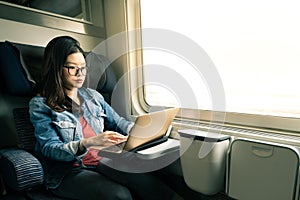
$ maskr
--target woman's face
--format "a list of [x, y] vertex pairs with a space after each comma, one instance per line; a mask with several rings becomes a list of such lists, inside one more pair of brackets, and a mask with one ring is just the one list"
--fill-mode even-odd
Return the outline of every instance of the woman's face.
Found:
[[86, 75], [86, 71], [87, 71], [85, 59], [82, 53], [81, 52], [78, 52], [71, 54], [68, 56], [64, 65], [63, 73], [64, 77], [64, 86], [68, 89], [81, 88], [84, 82]]

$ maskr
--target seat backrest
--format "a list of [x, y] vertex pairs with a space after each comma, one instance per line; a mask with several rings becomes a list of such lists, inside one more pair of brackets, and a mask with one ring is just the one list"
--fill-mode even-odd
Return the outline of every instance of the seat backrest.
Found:
[[16, 47], [20, 53], [21, 55], [22, 61], [22, 65], [26, 66], [26, 67], [28, 71], [32, 77], [36, 82], [39, 82], [41, 78], [42, 66], [43, 61], [44, 53], [45, 48], [40, 46], [35, 46], [24, 44], [12, 43], [12, 45]]
[[21, 148], [29, 152], [34, 152], [35, 143], [36, 139], [34, 135], [34, 128], [30, 120], [29, 112], [29, 108], [27, 107], [23, 107], [25, 108], [14, 108], [13, 111], [13, 115], [16, 128], [17, 134], [19, 141], [20, 148]]
[[[10, 146], [18, 146], [32, 152], [34, 145], [34, 141], [33, 128], [29, 119], [28, 106], [29, 100], [33, 97], [35, 84], [41, 80], [42, 65], [45, 47], [22, 44], [5, 41], [0, 43], [0, 104], [2, 111], [0, 114], [0, 125], [6, 130], [1, 130], [0, 137], [0, 149]], [[100, 92], [109, 104], [110, 102], [110, 97], [116, 81], [115, 73], [108, 65], [110, 63], [107, 58], [102, 55], [97, 55], [90, 51], [86, 56], [88, 64], [91, 65], [91, 72], [88, 79], [94, 80], [92, 88]], [[89, 60], [90, 57], [97, 58]]]
[[16, 46], [9, 42], [5, 41], [0, 43], [0, 69], [1, 93], [6, 95], [21, 96], [29, 96], [33, 94], [33, 88], [35, 84], [35, 80], [33, 79], [29, 70], [30, 69], [23, 60], [23, 56], [19, 50]]
[[105, 100], [110, 104], [111, 102], [111, 97], [114, 87], [116, 84], [116, 78], [115, 74], [113, 70], [110, 66], [110, 61], [105, 56], [97, 54], [91, 51], [87, 53], [86, 58], [87, 65], [89, 66], [89, 83], [88, 87], [95, 89], [102, 94]]
[[[23, 108], [28, 107], [29, 100], [32, 98], [35, 84], [42, 65], [41, 61], [43, 58], [44, 48], [40, 47], [22, 44], [17, 44], [6, 41], [4, 42], [0, 42], [0, 79], [1, 83], [0, 94], [1, 106], [3, 110], [0, 122], [1, 126], [6, 128], [0, 132], [0, 148], [13, 147], [23, 147], [23, 138], [22, 134], [27, 134], [28, 127], [32, 124], [26, 125], [29, 120], [28, 109], [20, 114], [18, 113], [21, 111], [15, 108]], [[20, 123], [20, 117], [26, 119], [26, 123]], [[31, 146], [28, 150], [32, 150]], [[32, 133], [31, 131], [31, 135], [34, 136]]]

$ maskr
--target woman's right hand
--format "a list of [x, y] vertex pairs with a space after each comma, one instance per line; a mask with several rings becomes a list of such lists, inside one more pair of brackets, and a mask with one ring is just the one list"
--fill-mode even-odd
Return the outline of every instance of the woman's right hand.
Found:
[[88, 148], [92, 146], [105, 147], [109, 146], [123, 142], [127, 140], [127, 136], [125, 136], [119, 133], [112, 131], [106, 131], [96, 136], [91, 137], [82, 139], [81, 142], [82, 145], [86, 148]]

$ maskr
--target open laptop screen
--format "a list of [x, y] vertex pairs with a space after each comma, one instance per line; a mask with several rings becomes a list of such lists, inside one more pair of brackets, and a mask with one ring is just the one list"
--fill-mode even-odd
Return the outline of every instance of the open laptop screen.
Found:
[[132, 128], [128, 137], [127, 141], [121, 144], [114, 145], [100, 150], [100, 156], [102, 152], [110, 152], [119, 153], [124, 152], [131, 151], [135, 149], [144, 145], [148, 145], [151, 142], [160, 141], [164, 141], [160, 139], [162, 139], [165, 135], [168, 129], [180, 108], [171, 108], [167, 109], [138, 116], [133, 127]]

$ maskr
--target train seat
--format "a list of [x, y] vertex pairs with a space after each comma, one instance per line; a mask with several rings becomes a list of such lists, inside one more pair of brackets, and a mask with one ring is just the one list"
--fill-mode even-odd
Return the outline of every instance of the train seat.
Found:
[[[42, 185], [44, 180], [42, 167], [34, 152], [35, 139], [34, 134], [34, 129], [29, 118], [28, 106], [29, 100], [34, 96], [34, 88], [36, 84], [41, 78], [42, 64], [44, 51], [44, 47], [13, 43], [6, 41], [0, 43], [0, 104], [1, 108], [0, 115], [0, 125], [1, 129], [0, 136], [0, 177], [3, 181], [4, 185], [0, 187], [2, 195], [6, 193], [19, 193], [33, 199], [61, 199], [48, 192], [36, 193], [41, 188], [45, 189]], [[101, 55], [96, 55], [92, 53], [87, 53], [87, 58], [92, 57], [98, 59], [92, 59], [92, 70], [102, 76], [92, 80], [96, 89], [103, 94], [108, 102], [116, 80], [114, 73], [111, 68], [107, 67], [109, 63], [107, 59]]]

